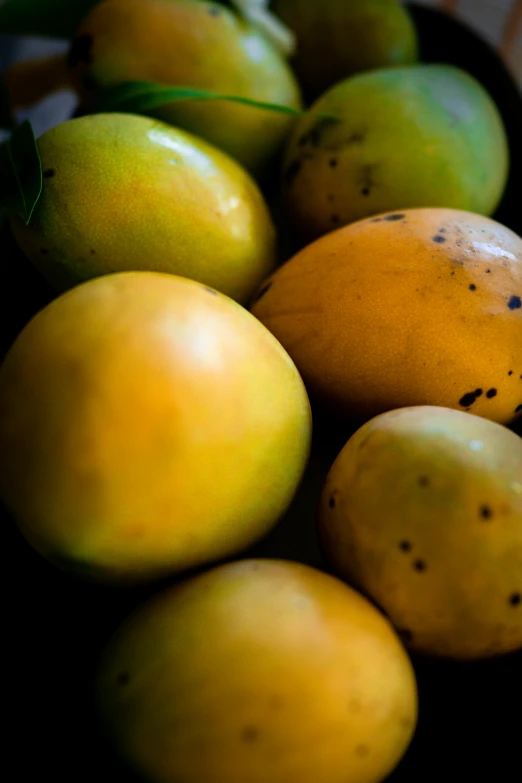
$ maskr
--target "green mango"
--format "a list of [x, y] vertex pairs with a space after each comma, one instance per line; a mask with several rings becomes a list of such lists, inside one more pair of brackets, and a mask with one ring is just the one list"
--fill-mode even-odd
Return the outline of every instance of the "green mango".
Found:
[[509, 148], [503, 121], [495, 103], [480, 82], [464, 71], [451, 65], [424, 64], [380, 69], [354, 75], [332, 87], [311, 107], [313, 112], [333, 115], [338, 121], [307, 116], [299, 120], [286, 146], [283, 164], [283, 202], [292, 224], [305, 239], [313, 239], [343, 225], [377, 213], [416, 207], [446, 207], [491, 216], [500, 200], [509, 174]]
[[297, 48], [292, 63], [299, 80], [307, 94], [313, 98], [339, 81], [355, 73], [371, 69], [397, 65], [412, 64], [418, 60], [418, 38], [415, 26], [408, 10], [399, 0], [275, 0], [272, 4], [274, 12], [297, 36]]

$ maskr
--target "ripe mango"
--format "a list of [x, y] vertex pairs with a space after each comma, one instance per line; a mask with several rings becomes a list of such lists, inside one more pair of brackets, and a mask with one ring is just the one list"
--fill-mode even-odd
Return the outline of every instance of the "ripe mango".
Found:
[[314, 241], [279, 268], [259, 289], [251, 305], [252, 312], [275, 335], [295, 361], [312, 396], [339, 415], [367, 418], [398, 407], [428, 404], [468, 411], [502, 423], [510, 423], [522, 410], [522, 238], [501, 224], [483, 216], [458, 210], [422, 208], [382, 214], [353, 223]]
[[310, 567], [289, 561], [252, 559], [217, 567], [160, 593], [143, 605], [122, 625], [106, 649], [97, 678], [98, 706], [105, 726], [119, 752], [151, 783], [368, 783], [380, 783], [396, 765], [410, 742], [417, 719], [416, 678], [403, 646], [387, 620], [367, 600], [335, 578]]
[[255, 182], [239, 164], [217, 149], [190, 134], [149, 118], [123, 114], [99, 114], [67, 121], [44, 133], [37, 141], [43, 169], [43, 191], [28, 227], [17, 215], [12, 217], [11, 224], [16, 240], [26, 255], [58, 292], [96, 276], [118, 271], [145, 270], [171, 273], [192, 278], [215, 288], [243, 303], [275, 264], [275, 229], [267, 206]]
[[506, 132], [499, 111], [488, 93], [474, 77], [451, 65], [422, 64], [403, 67], [385, 68], [357, 74], [337, 84], [321, 96], [311, 107], [311, 112], [331, 115], [339, 120], [306, 116], [298, 120], [286, 144], [283, 164], [282, 197], [288, 217], [297, 232], [307, 241], [334, 229], [372, 214], [415, 207], [448, 207], [489, 215], [496, 209], [506, 185], [509, 165], [509, 152]]
[[59, 567], [88, 579], [118, 583], [146, 581], [232, 555], [262, 537], [278, 520], [292, 499], [308, 459], [311, 425], [309, 402], [301, 378], [285, 351], [266, 329], [241, 306], [201, 284], [174, 275], [146, 272], [110, 274], [81, 284], [52, 301], [31, 320], [16, 339], [0, 368], [0, 495], [31, 546]]
[[274, 0], [272, 7], [275, 13], [296, 35], [296, 52], [291, 62], [299, 81], [307, 94], [315, 99], [324, 91], [343, 79], [360, 71], [414, 63], [418, 57], [418, 47], [417, 32], [408, 9], [398, 0]]
[[507, 428], [472, 414], [434, 406], [415, 406], [385, 413], [364, 424], [347, 442], [331, 468], [324, 487], [319, 511], [319, 530], [325, 554], [337, 573], [371, 597], [385, 611], [410, 649], [427, 654], [462, 659], [485, 658], [522, 648], [522, 439]]
[[[85, 110], [90, 110], [98, 89], [134, 80], [207, 89], [218, 93], [299, 108], [301, 99], [298, 85], [289, 65], [276, 48], [253, 27], [221, 4], [204, 0], [105, 0], [93, 8], [81, 25], [71, 46], [69, 57], [71, 76]], [[236, 158], [252, 172], [260, 173], [282, 144], [294, 119], [284, 114], [223, 101], [185, 101], [172, 103], [153, 111], [155, 116], [204, 138]]]

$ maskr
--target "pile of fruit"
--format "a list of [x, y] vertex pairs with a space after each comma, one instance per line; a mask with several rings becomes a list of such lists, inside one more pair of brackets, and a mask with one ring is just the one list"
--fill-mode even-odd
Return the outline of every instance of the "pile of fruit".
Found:
[[[522, 443], [515, 424], [522, 411], [522, 238], [495, 217], [511, 172], [511, 147], [501, 111], [482, 82], [455, 64], [424, 62], [414, 18], [398, 0], [297, 0], [216, 2], [204, 0], [92, 0], [68, 4], [67, 16], [54, 15], [57, 34], [71, 37], [68, 52], [45, 61], [18, 63], [1, 75], [15, 127], [0, 152], [0, 209], [12, 247], [4, 265], [17, 276], [19, 319], [8, 335], [0, 371], [0, 497], [28, 546], [70, 579], [125, 590], [146, 584], [153, 592], [107, 640], [93, 684], [99, 722], [122, 759], [149, 783], [381, 783], [397, 766], [414, 738], [420, 706], [413, 656], [471, 662], [522, 650]], [[28, 122], [15, 124], [19, 111], [65, 85], [78, 94], [78, 115], [35, 138]], [[0, 32], [52, 34], [38, 21], [44, 1], [8, 0], [0, 8]], [[294, 513], [288, 556], [261, 546]], [[306, 514], [312, 518], [318, 543], [311, 562], [302, 557]]]

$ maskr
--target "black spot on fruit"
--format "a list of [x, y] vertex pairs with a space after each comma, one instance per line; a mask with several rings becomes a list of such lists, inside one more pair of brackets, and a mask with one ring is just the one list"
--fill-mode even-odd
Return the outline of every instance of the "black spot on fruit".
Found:
[[205, 286], [204, 285], [204, 290], [209, 293], [215, 296], [218, 296], [217, 291], [209, 287]]
[[470, 284], [469, 286], [469, 290], [471, 291], [475, 291], [476, 289], [476, 285], [474, 284]]
[[423, 572], [427, 570], [427, 566], [426, 562], [420, 559], [418, 559], [414, 561], [413, 566], [415, 570], [419, 572]]
[[446, 238], [442, 236], [438, 235], [436, 235], [432, 237], [432, 241], [436, 243], [444, 243], [446, 240]]
[[92, 63], [92, 49], [94, 40], [92, 35], [82, 35], [75, 38], [72, 43], [68, 53], [67, 61], [70, 68], [74, 68], [80, 64], [84, 64], [88, 65]]
[[485, 504], [480, 506], [479, 510], [479, 514], [481, 518], [486, 520], [492, 518], [493, 514], [492, 509], [487, 505]]
[[482, 395], [483, 391], [482, 389], [476, 389], [475, 391], [469, 392], [463, 395], [459, 401], [459, 405], [466, 408], [472, 405], [476, 400], [476, 399]]
[[490, 269], [486, 269], [486, 273], [491, 273], [491, 270]]
[[288, 186], [291, 186], [298, 175], [302, 167], [302, 160], [296, 159], [290, 163], [285, 172], [285, 181]]
[[328, 504], [330, 508], [334, 508], [336, 504], [335, 497], [333, 496], [332, 495], [329, 499]]
[[123, 687], [127, 685], [130, 681], [130, 676], [128, 672], [124, 671], [118, 674], [116, 681], [118, 686]]
[[495, 397], [497, 394], [497, 389], [493, 388], [490, 388], [486, 393], [486, 397], [490, 399]]
[[313, 147], [318, 147], [322, 140], [324, 132], [329, 127], [338, 122], [337, 119], [325, 117], [320, 120], [298, 139], [298, 146], [305, 146], [309, 145]]
[[43, 172], [43, 177], [46, 178], [50, 178], [54, 177], [56, 173], [55, 170], [56, 169], [49, 168]]
[[329, 161], [329, 163], [330, 167], [334, 168], [338, 165], [338, 161], [337, 158], [331, 158]]
[[268, 291], [272, 287], [273, 283], [271, 280], [261, 287], [254, 295], [250, 302], [250, 306], [252, 306], [260, 300]]
[[408, 541], [404, 540], [399, 543], [399, 549], [404, 552], [410, 552], [412, 548], [412, 544]]
[[518, 412], [522, 411], [522, 404], [519, 404], [515, 409], [515, 413], [520, 413]]
[[403, 641], [407, 643], [411, 643], [412, 642], [414, 637], [413, 633], [410, 629], [404, 628], [398, 628], [397, 632], [399, 636]]
[[424, 487], [429, 485], [430, 481], [428, 477], [426, 476], [420, 476], [418, 480], [418, 482], [419, 486], [423, 486]]
[[249, 743], [258, 741], [259, 735], [259, 729], [255, 726], [247, 726], [243, 728], [241, 734], [241, 738], [244, 742]]
[[519, 593], [513, 593], [509, 598], [509, 604], [514, 607], [519, 606], [522, 602], [522, 595]]
[[376, 185], [374, 174], [376, 168], [376, 164], [366, 164], [361, 167], [358, 179], [358, 183], [361, 187], [360, 192], [362, 196], [369, 196]]
[[446, 228], [442, 227], [439, 230], [438, 228], [438, 233], [446, 233]]
[[384, 218], [376, 217], [378, 218], [374, 218], [370, 221], [373, 223], [381, 222], [383, 219]]
[[508, 308], [512, 310], [518, 309], [522, 307], [522, 301], [520, 297], [514, 295], [509, 298], [508, 303]]
[[389, 215], [388, 215], [383, 218], [382, 219], [386, 221], [393, 222], [401, 220], [406, 216], [402, 213], [394, 213]]
[[208, 11], [209, 15], [217, 17], [218, 16], [221, 14], [221, 9], [218, 8], [213, 6], [214, 7], [209, 8]]
[[509, 370], [511, 371], [508, 371], [508, 374], [507, 372], [508, 376], [514, 375], [513, 374], [513, 370]]
[[346, 145], [361, 143], [364, 141], [367, 135], [367, 129], [355, 131], [348, 136], [346, 140]]

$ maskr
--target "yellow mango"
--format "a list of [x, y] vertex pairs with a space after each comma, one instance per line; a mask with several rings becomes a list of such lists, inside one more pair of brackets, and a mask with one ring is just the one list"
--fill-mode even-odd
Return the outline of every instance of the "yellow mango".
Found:
[[311, 427], [309, 403], [301, 378], [285, 351], [262, 325], [234, 301], [201, 284], [173, 275], [145, 272], [129, 272], [104, 276], [77, 286], [51, 302], [26, 325], [11, 347], [0, 368], [0, 495], [28, 542], [55, 565], [89, 579], [118, 583], [147, 581], [234, 554], [262, 537], [278, 521], [293, 497], [308, 458]]
[[[69, 57], [72, 80], [87, 111], [95, 98], [98, 89], [133, 80], [206, 89], [223, 94], [300, 108], [300, 94], [297, 82], [288, 64], [275, 47], [252, 26], [221, 4], [204, 0], [105, 0], [93, 8], [81, 25], [71, 46]], [[185, 100], [171, 103], [154, 111], [155, 116], [204, 138], [235, 157], [252, 172], [260, 173], [282, 144], [294, 119], [284, 114], [223, 101], [197, 102]]]
[[410, 743], [417, 719], [417, 697], [414, 671], [403, 646], [387, 620], [364, 598], [333, 577], [303, 564], [271, 559], [242, 561], [215, 568], [155, 596], [122, 625], [104, 653], [97, 680], [98, 705], [103, 721], [114, 744], [135, 769], [152, 783], [379, 783], [392, 771]]
[[503, 225], [483, 216], [458, 210], [421, 208], [383, 214], [359, 221], [325, 235], [300, 251], [264, 282], [251, 303], [252, 312], [276, 336], [294, 360], [311, 394], [337, 414], [367, 418], [398, 407], [429, 404], [469, 411], [502, 423], [510, 423], [522, 410], [522, 238]]
[[433, 406], [415, 406], [387, 412], [366, 423], [349, 439], [332, 466], [323, 489], [319, 514], [319, 530], [324, 552], [335, 572], [369, 596], [385, 611], [410, 649], [423, 653], [459, 659], [485, 658], [522, 648], [522, 439], [508, 428], [469, 413]]
[[37, 142], [43, 169], [43, 191], [28, 226], [16, 215], [12, 216], [11, 225], [19, 247], [58, 292], [96, 276], [113, 272], [136, 270], [167, 272], [191, 278], [211, 286], [240, 302], [246, 301], [256, 287], [275, 265], [275, 230], [269, 210], [255, 182], [243, 168], [228, 156], [195, 136], [146, 117], [122, 114], [98, 114], [67, 121], [44, 133]]

